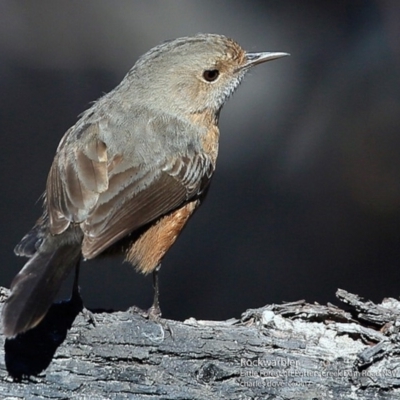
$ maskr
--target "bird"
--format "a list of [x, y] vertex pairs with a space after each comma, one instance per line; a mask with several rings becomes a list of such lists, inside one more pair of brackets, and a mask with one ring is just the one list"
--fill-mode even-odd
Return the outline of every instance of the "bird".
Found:
[[124, 254], [127, 261], [143, 274], [153, 273], [155, 292], [151, 310], [155, 316], [161, 315], [158, 297], [158, 272], [163, 258], [206, 195], [216, 166], [219, 138], [218, 124], [221, 108], [239, 85], [245, 75], [253, 66], [286, 56], [284, 52], [247, 52], [235, 41], [225, 36], [216, 34], [199, 34], [163, 42], [140, 57], [118, 86], [95, 102], [62, 137], [49, 172], [43, 199], [43, 214], [15, 248], [15, 254], [29, 259], [11, 283], [10, 294], [2, 310], [3, 332], [8, 339], [31, 329], [40, 323], [52, 304], [63, 281], [75, 269], [75, 290], [81, 260], [89, 260], [109, 254]]

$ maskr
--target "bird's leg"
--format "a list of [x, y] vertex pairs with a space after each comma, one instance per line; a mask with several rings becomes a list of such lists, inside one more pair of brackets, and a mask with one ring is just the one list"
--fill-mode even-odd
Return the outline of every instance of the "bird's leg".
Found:
[[153, 320], [158, 320], [161, 316], [161, 311], [159, 303], [159, 286], [158, 273], [160, 269], [161, 265], [160, 263], [152, 272], [153, 279], [154, 297], [152, 306], [148, 310], [144, 310], [136, 306], [133, 306], [128, 309], [128, 311], [133, 313], [138, 314], [145, 318]]
[[90, 323], [94, 325], [95, 327], [96, 323], [96, 320], [92, 312], [87, 309], [83, 304], [83, 302], [82, 298], [80, 294], [79, 282], [80, 266], [80, 261], [78, 261], [76, 265], [75, 270], [73, 285], [71, 298], [70, 301], [79, 303], [81, 307], [81, 310], [84, 316], [88, 321]]
[[153, 282], [154, 294], [153, 303], [149, 310], [148, 311], [148, 315], [150, 319], [157, 319], [161, 317], [161, 311], [159, 303], [159, 283], [158, 274], [161, 267], [161, 263], [154, 269], [153, 274]]
[[71, 300], [75, 300], [80, 299], [78, 300], [82, 301], [80, 294], [79, 282], [80, 264], [80, 260], [79, 260], [76, 265], [75, 269], [73, 285], [72, 291]]
[[160, 326], [161, 332], [161, 336], [157, 338], [149, 338], [154, 341], [157, 342], [163, 341], [165, 336], [165, 328], [170, 332], [171, 337], [173, 337], [173, 333], [171, 328], [165, 320], [161, 320], [161, 311], [159, 303], [159, 283], [158, 274], [162, 264], [158, 264], [156, 268], [152, 271], [153, 277], [153, 282], [154, 294], [153, 303], [151, 307], [146, 311], [142, 310], [138, 307], [134, 306], [129, 309], [130, 312], [138, 314], [145, 318], [146, 318], [155, 322]]
[[149, 319], [157, 322], [160, 327], [162, 335], [155, 340], [159, 342], [164, 340], [165, 336], [165, 329], [170, 332], [171, 337], [173, 337], [173, 332], [169, 324], [164, 320], [163, 322], [161, 319], [161, 311], [159, 303], [159, 283], [158, 274], [162, 264], [158, 264], [156, 268], [153, 271], [153, 282], [154, 294], [153, 303], [148, 312], [148, 317]]

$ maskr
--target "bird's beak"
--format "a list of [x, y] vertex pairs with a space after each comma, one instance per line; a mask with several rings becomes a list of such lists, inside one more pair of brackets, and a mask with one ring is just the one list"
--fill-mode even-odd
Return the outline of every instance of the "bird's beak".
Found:
[[246, 53], [246, 60], [245, 64], [240, 67], [240, 69], [246, 69], [258, 64], [273, 60], [290, 55], [289, 53], [279, 52], [262, 52], [258, 53]]

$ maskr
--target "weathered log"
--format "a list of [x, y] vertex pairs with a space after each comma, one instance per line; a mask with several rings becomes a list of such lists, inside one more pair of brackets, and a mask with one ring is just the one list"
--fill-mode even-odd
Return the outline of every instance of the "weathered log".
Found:
[[[0, 398], [13, 399], [207, 399], [400, 399], [400, 393], [400, 302], [390, 297], [378, 305], [342, 290], [338, 290], [337, 297], [348, 305], [346, 311], [332, 305], [307, 304], [303, 301], [274, 305], [246, 311], [241, 318], [224, 321], [197, 321], [192, 318], [182, 322], [168, 320], [152, 321], [132, 312], [96, 312], [94, 325], [81, 311], [83, 305], [78, 302], [66, 302], [53, 305], [47, 317], [37, 328], [14, 339], [2, 339]], [[9, 292], [2, 288], [0, 294], [3, 303]]]

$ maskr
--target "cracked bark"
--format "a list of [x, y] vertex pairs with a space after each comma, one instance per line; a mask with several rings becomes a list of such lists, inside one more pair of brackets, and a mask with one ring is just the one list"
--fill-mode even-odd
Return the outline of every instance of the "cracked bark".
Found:
[[[400, 302], [394, 299], [385, 299], [380, 305], [364, 300], [343, 290], [338, 290], [337, 297], [346, 304], [347, 312], [333, 305], [308, 304], [301, 301], [246, 311], [241, 318], [224, 321], [198, 321], [191, 319], [184, 322], [165, 320], [160, 322], [150, 321], [130, 312], [97, 313], [95, 327], [81, 312], [81, 304], [62, 303], [54, 305], [43, 323], [33, 330], [12, 340], [2, 339], [0, 398], [21, 399], [212, 399], [400, 399], [400, 349], [399, 344]], [[6, 289], [1, 289], [2, 303], [9, 293]]]

